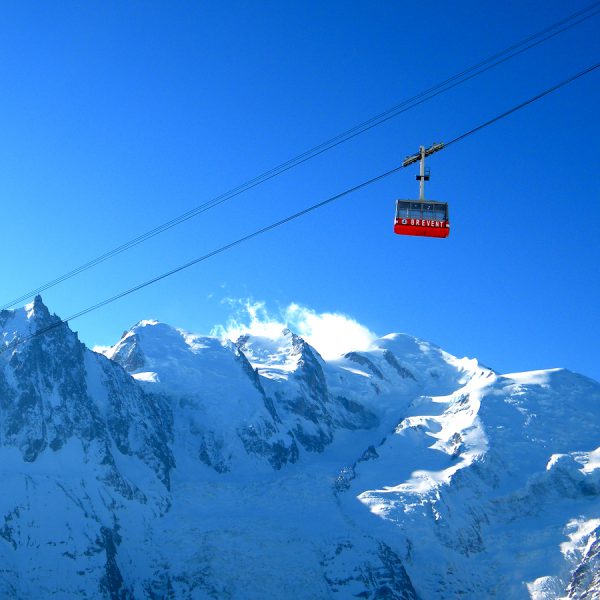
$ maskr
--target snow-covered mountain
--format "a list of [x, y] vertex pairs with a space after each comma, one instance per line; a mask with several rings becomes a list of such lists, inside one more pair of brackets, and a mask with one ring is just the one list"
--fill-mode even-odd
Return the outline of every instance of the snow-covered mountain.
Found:
[[236, 467], [253, 470], [268, 466], [278, 469], [298, 459], [298, 449], [295, 438], [281, 422], [263, 388], [260, 378], [251, 366], [246, 357], [234, 344], [222, 342], [215, 338], [190, 335], [155, 321], [142, 321], [128, 332], [106, 355], [129, 372], [142, 388], [165, 399], [172, 407], [174, 448], [179, 462], [196, 459], [220, 473], [228, 472]]
[[600, 598], [600, 383], [562, 369], [500, 375], [471, 359], [458, 359], [432, 344], [404, 334], [392, 334], [375, 341], [371, 348], [328, 361], [301, 338], [287, 329], [272, 337], [242, 336], [236, 343], [190, 334], [155, 321], [140, 321], [103, 355], [88, 350], [64, 323], [15, 347], [14, 342], [60, 321], [37, 299], [22, 309], [0, 312], [0, 453], [0, 598], [391, 598], [395, 599], [482, 598], [521, 599]]

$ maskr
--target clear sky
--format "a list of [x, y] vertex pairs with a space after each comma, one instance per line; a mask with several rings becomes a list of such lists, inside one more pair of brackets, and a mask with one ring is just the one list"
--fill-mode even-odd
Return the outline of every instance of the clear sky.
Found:
[[[3, 249], [0, 259], [2, 303], [203, 202], [411, 96], [585, 6], [591, 2], [547, 0], [457, 1], [273, 1], [251, 2], [5, 2], [0, 9], [0, 183]], [[595, 73], [432, 157], [428, 198], [449, 201], [453, 229], [447, 241], [394, 236], [392, 229], [394, 199], [417, 197], [415, 167], [72, 323], [88, 345], [114, 343], [123, 331], [142, 318], [154, 318], [202, 334], [229, 320], [246, 300], [264, 303], [271, 317], [296, 304], [315, 312], [347, 314], [374, 333], [405, 332], [433, 341], [453, 354], [473, 356], [502, 372], [564, 366], [600, 380], [600, 118], [600, 71]], [[49, 308], [63, 317], [391, 168], [422, 144], [448, 140], [600, 59], [600, 17], [596, 17], [517, 58], [77, 278], [43, 293]]]

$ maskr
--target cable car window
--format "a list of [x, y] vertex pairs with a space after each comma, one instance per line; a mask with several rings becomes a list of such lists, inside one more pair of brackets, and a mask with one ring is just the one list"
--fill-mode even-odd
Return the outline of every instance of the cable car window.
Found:
[[446, 203], [433, 201], [418, 201], [396, 200], [396, 220], [406, 219], [423, 220], [423, 221], [432, 220], [443, 222], [448, 221], [448, 208]]
[[408, 218], [409, 209], [410, 205], [410, 202], [402, 201], [398, 201], [397, 204], [397, 218]]

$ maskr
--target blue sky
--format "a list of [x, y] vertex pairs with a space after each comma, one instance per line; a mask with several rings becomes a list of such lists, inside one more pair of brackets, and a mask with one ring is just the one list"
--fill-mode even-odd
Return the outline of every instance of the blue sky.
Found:
[[[22, 3], [1, 6], [0, 185], [4, 250], [0, 258], [2, 303], [306, 150], [589, 4], [585, 2], [536, 1], [465, 2], [188, 2]], [[395, 236], [392, 232], [394, 199], [417, 197], [413, 170], [404, 171], [330, 206], [72, 323], [88, 345], [113, 343], [124, 330], [142, 318], [154, 318], [197, 332], [206, 332], [235, 315], [237, 300], [264, 301], [273, 316], [295, 303], [319, 313], [345, 313], [379, 335], [399, 330], [433, 341], [454, 354], [474, 356], [501, 372], [564, 366], [600, 380], [599, 226], [600, 220], [600, 72], [591, 75], [432, 157], [428, 198], [449, 201], [453, 229], [448, 241]], [[63, 317], [391, 168], [421, 145], [451, 138], [599, 60], [598, 16], [517, 58], [81, 276], [43, 293], [46, 304]]]

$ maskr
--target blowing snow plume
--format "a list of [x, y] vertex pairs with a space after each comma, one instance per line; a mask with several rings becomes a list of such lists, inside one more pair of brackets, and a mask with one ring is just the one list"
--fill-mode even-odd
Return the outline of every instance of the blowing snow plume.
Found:
[[275, 316], [269, 313], [264, 302], [258, 302], [247, 300], [227, 300], [238, 309], [224, 326], [219, 324], [212, 330], [212, 334], [235, 341], [246, 334], [270, 338], [279, 337], [283, 329], [289, 329], [296, 333], [312, 346], [327, 360], [336, 358], [350, 351], [360, 351], [369, 349], [373, 342], [377, 338], [376, 334], [352, 318], [341, 313], [323, 312], [319, 313], [312, 309], [295, 303], [290, 303], [286, 308], [279, 310]]

